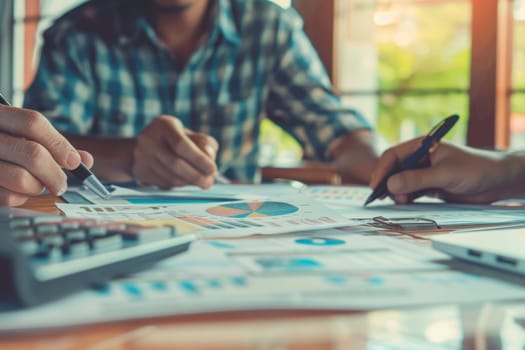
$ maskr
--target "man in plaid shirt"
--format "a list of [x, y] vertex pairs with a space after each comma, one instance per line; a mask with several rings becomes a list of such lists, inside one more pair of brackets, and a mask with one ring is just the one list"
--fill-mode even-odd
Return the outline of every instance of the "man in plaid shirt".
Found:
[[164, 188], [192, 184], [205, 188], [210, 187], [218, 170], [234, 180], [257, 181], [258, 137], [262, 118], [268, 117], [294, 136], [302, 144], [305, 158], [330, 162], [342, 173], [366, 183], [377, 159], [373, 144], [373, 134], [364, 117], [355, 110], [345, 107], [334, 93], [324, 68], [302, 29], [302, 21], [293, 9], [285, 10], [265, 0], [93, 0], [73, 10], [59, 19], [46, 31], [37, 75], [26, 96], [25, 106], [40, 111], [76, 146], [90, 151], [98, 161], [94, 169], [103, 179], [120, 180], [134, 179]]

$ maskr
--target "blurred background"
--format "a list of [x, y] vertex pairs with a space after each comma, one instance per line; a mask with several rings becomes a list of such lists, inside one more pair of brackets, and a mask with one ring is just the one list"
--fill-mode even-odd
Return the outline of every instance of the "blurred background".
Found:
[[[381, 148], [426, 133], [437, 121], [455, 112], [462, 116], [461, 124], [450, 133], [449, 140], [476, 146], [521, 149], [525, 148], [525, 40], [521, 39], [525, 33], [525, 0], [273, 0], [288, 11], [293, 7], [303, 16], [306, 30], [323, 61], [336, 89], [346, 103], [361, 110], [383, 137]], [[56, 17], [83, 2], [79, 0], [2, 0], [0, 5], [0, 88], [17, 106], [22, 104], [24, 90], [29, 86], [37, 60], [42, 31], [48, 27]], [[293, 166], [301, 160], [301, 150], [294, 140], [273, 124], [265, 122], [260, 140], [263, 146], [261, 165]]]

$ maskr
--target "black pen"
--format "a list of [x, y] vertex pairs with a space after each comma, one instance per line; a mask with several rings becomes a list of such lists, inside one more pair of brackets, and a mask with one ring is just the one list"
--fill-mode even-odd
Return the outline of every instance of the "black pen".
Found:
[[[96, 194], [100, 197], [106, 199], [110, 198], [111, 194], [95, 175], [90, 171], [88, 167], [81, 162], [77, 168], [70, 171], [74, 176], [78, 179], [90, 190]], [[0, 92], [0, 104], [10, 106], [10, 105]]]
[[395, 174], [406, 170], [420, 168], [429, 166], [429, 156], [437, 147], [441, 139], [455, 124], [459, 118], [459, 116], [455, 114], [444, 119], [433, 128], [423, 140], [419, 148], [409, 156], [396, 168], [382, 179], [372, 193], [367, 199], [364, 204], [364, 207], [375, 200], [388, 194], [387, 183], [389, 177]]

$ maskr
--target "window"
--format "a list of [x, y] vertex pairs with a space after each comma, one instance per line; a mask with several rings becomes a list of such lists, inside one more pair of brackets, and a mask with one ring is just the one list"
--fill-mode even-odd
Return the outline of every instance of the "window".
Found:
[[291, 0], [270, 0], [273, 2], [279, 5], [284, 8], [287, 8], [291, 6]]
[[[513, 98], [514, 112], [522, 94], [521, 88], [510, 83], [512, 77], [517, 77], [511, 69], [519, 69], [516, 56], [520, 50], [518, 31], [512, 44], [513, 30], [519, 31], [524, 0], [296, 0], [293, 4], [306, 15], [306, 28], [324, 60], [336, 85], [342, 84], [342, 93], [351, 103], [361, 104], [371, 118], [390, 141], [409, 138], [423, 129], [421, 122], [431, 125], [430, 108], [434, 108], [440, 115], [449, 110], [465, 111], [462, 123], [451, 136], [455, 140], [464, 140], [471, 145], [481, 147], [507, 147], [512, 140], [512, 147], [520, 138], [520, 132], [514, 131], [519, 125], [519, 112], [511, 125], [509, 96]], [[434, 44], [444, 35], [448, 35], [449, 40], [431, 48], [432, 55], [423, 55], [430, 42]], [[352, 86], [349, 73], [337, 71], [361, 67], [352, 71], [359, 86]], [[418, 67], [418, 63], [434, 62], [435, 67]], [[318, 12], [330, 7], [329, 15], [317, 16]], [[418, 74], [407, 82], [408, 71]], [[375, 80], [363, 74], [365, 70], [375, 75]], [[348, 67], [341, 68], [344, 62], [341, 58], [346, 59]], [[364, 56], [370, 59], [365, 62], [358, 62]], [[318, 37], [317, 32], [326, 33], [323, 37]], [[390, 119], [396, 120], [392, 125], [387, 125]], [[394, 114], [394, 118], [387, 117], [386, 113]], [[400, 116], [404, 112], [413, 113], [406, 116]], [[426, 104], [422, 114], [419, 109]], [[407, 85], [400, 85], [404, 79]], [[465, 135], [465, 121], [468, 127]], [[398, 108], [386, 108], [390, 105]], [[465, 76], [468, 82], [465, 86]]]
[[512, 72], [511, 111], [510, 134], [510, 147], [516, 149], [525, 149], [525, 41], [521, 38], [525, 37], [525, 0], [516, 0], [514, 5], [513, 22], [513, 46], [512, 57], [513, 67]]
[[[302, 150], [298, 142], [277, 125], [268, 119], [265, 119], [261, 124], [261, 132], [259, 138], [260, 149], [259, 164], [262, 166], [281, 166], [285, 167], [298, 165], [302, 157]], [[284, 8], [289, 8], [292, 4], [292, 0], [270, 0]]]
[[363, 111], [390, 144], [425, 134], [433, 125], [446, 116], [457, 113], [462, 116], [461, 123], [453, 129], [448, 138], [464, 142], [468, 107], [468, 94], [470, 59], [470, 47], [471, 5], [469, 0], [436, 0], [432, 1], [410, 0], [384, 0], [380, 1], [360, 0], [342, 0], [336, 2], [335, 39], [335, 69], [334, 80], [345, 101]]
[[28, 88], [32, 80], [41, 38], [43, 32], [52, 23], [53, 19], [65, 13], [86, 0], [18, 0], [14, 2], [14, 27], [13, 40], [15, 44], [13, 52], [13, 94], [12, 98], [13, 104], [19, 106], [22, 104], [24, 91]]

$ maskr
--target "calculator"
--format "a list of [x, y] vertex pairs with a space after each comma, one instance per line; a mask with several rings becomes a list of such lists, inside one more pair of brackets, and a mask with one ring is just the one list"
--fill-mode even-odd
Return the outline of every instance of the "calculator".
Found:
[[23, 209], [0, 207], [0, 309], [32, 306], [59, 298], [84, 288], [102, 283], [113, 277], [139, 271], [164, 258], [186, 251], [195, 237], [190, 234], [178, 234], [174, 227], [147, 228], [142, 226], [111, 222], [104, 222], [91, 219], [76, 219], [57, 215], [40, 213]]

